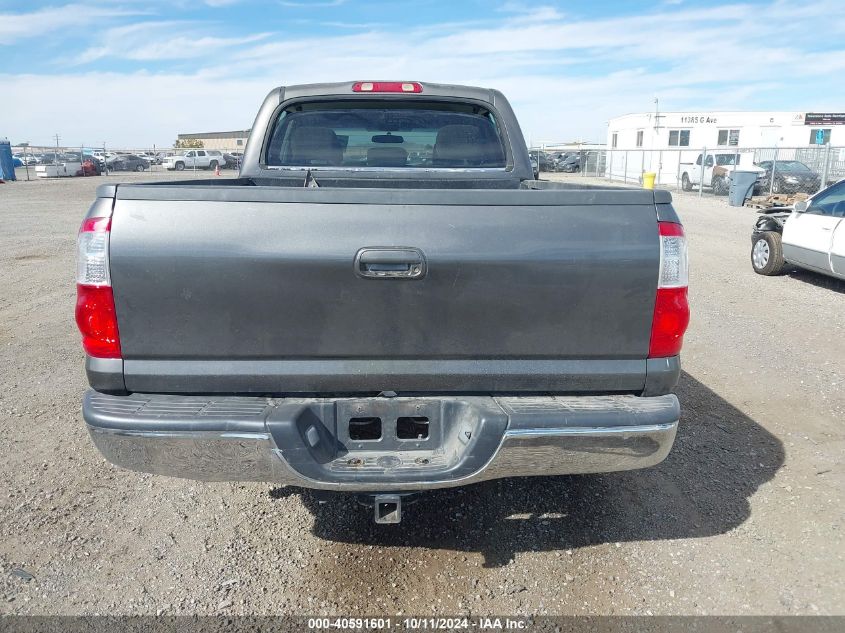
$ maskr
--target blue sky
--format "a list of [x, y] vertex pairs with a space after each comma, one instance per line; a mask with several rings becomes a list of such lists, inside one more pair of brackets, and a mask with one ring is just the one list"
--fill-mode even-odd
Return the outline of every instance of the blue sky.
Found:
[[473, 84], [502, 89], [514, 105], [527, 138], [535, 143], [573, 140], [604, 141], [607, 120], [615, 115], [653, 109], [653, 97], [659, 97], [662, 110], [845, 110], [845, 1], [837, 0], [734, 2], [651, 1], [647, 2], [522, 2], [487, 0], [273, 0], [265, 3], [246, 0], [86, 0], [75, 3], [0, 0], [0, 94], [0, 136], [46, 144], [56, 132], [67, 144], [170, 145], [177, 133], [248, 128], [264, 95], [275, 85], [377, 78]]

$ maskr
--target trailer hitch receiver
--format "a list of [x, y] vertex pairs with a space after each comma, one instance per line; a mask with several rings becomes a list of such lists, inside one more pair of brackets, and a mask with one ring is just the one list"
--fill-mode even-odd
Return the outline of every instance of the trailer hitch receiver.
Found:
[[376, 495], [374, 501], [374, 514], [375, 522], [379, 524], [398, 524], [401, 520], [401, 495]]

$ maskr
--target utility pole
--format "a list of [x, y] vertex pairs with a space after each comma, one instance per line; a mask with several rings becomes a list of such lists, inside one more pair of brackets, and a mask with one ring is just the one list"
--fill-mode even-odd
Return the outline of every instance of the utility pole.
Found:
[[59, 144], [60, 138], [60, 136], [57, 132], [54, 136], [56, 143], [56, 150], [54, 156], [54, 165], [58, 165]]
[[30, 176], [28, 168], [29, 162], [27, 155], [27, 150], [29, 146], [29, 142], [20, 144], [24, 147], [24, 161], [27, 179], [27, 181], [30, 181]]
[[660, 120], [664, 116], [660, 114], [659, 105], [659, 98], [655, 95], [654, 100], [654, 125], [653, 127], [655, 132], [658, 132], [661, 126]]

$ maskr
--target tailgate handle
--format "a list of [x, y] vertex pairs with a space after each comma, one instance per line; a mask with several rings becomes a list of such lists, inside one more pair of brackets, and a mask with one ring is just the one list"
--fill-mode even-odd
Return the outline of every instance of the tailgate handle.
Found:
[[426, 275], [426, 260], [421, 250], [417, 248], [404, 247], [384, 248], [367, 247], [359, 250], [355, 256], [354, 267], [356, 275], [370, 279], [420, 279]]

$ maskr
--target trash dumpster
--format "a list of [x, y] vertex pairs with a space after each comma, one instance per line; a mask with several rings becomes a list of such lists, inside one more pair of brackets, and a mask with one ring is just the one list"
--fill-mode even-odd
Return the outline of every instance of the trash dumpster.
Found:
[[732, 172], [729, 193], [729, 206], [743, 206], [746, 199], [751, 197], [753, 187], [760, 173], [757, 172], [737, 170]]
[[8, 140], [0, 139], [0, 181], [5, 180], [15, 180], [16, 178], [10, 142]]

